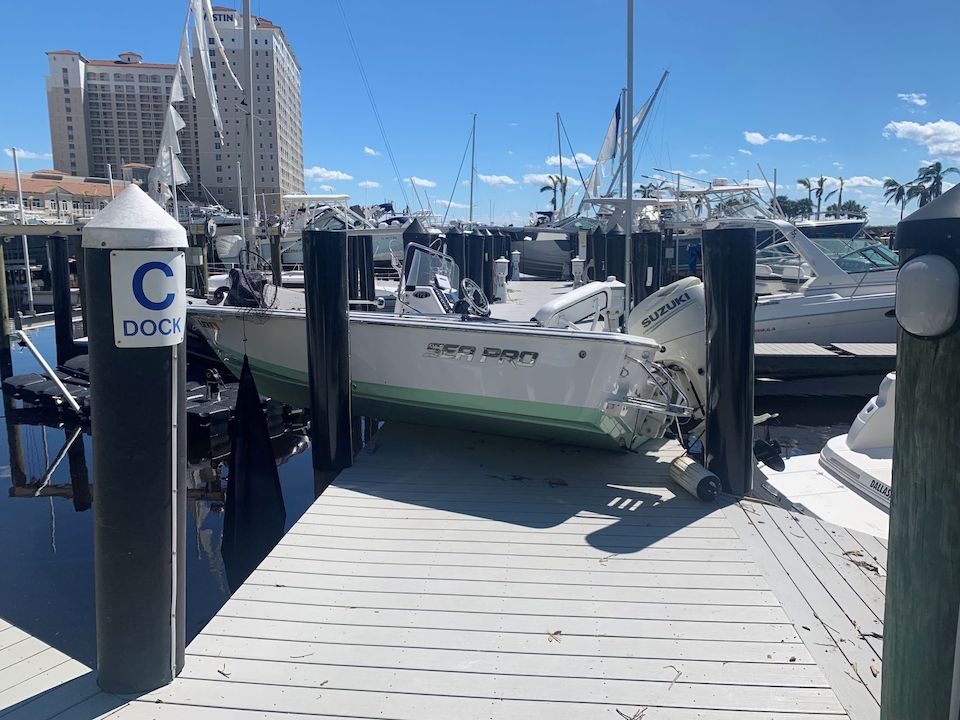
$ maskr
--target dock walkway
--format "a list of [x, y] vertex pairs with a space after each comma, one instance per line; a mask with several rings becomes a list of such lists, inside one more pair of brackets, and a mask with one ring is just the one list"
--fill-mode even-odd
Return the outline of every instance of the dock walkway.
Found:
[[618, 454], [482, 435], [393, 424], [386, 427], [305, 514], [188, 648], [186, 668], [173, 685], [131, 700], [96, 691], [92, 672], [0, 712], [3, 720], [220, 718], [384, 718], [396, 720], [455, 718], [641, 718], [648, 720], [875, 720], [878, 716], [885, 549], [880, 543], [754, 502], [705, 505], [669, 484], [667, 464], [680, 450], [674, 443], [652, 443], [646, 454]]

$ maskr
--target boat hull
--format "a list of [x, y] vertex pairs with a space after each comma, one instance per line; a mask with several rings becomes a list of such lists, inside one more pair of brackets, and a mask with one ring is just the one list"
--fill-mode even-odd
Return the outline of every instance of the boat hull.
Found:
[[[625, 412], [619, 403], [633, 386], [645, 384], [645, 375], [628, 355], [639, 359], [643, 353], [655, 354], [658, 346], [652, 341], [612, 333], [570, 332], [455, 320], [420, 320], [377, 313], [353, 312], [350, 321], [351, 364], [353, 412], [358, 415], [432, 425], [451, 425], [474, 430], [610, 448], [632, 448], [662, 431], [661, 420], [631, 408]], [[309, 407], [306, 331], [304, 313], [248, 310], [218, 307], [192, 307], [189, 319], [231, 371], [238, 372], [245, 351], [261, 392], [285, 403]]]
[[856, 343], [891, 343], [896, 341], [896, 320], [893, 314], [895, 295], [891, 293], [882, 293], [875, 295], [866, 295], [853, 298], [832, 294], [817, 296], [795, 294], [781, 297], [774, 295], [758, 300], [755, 317], [755, 338], [757, 342], [798, 342], [828, 344], [837, 342]]

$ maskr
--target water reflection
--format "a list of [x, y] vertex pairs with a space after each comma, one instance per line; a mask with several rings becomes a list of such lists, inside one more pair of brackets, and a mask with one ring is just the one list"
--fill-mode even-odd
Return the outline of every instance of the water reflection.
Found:
[[[0, 557], [0, 617], [88, 665], [96, 662], [93, 557], [93, 513], [89, 511], [96, 499], [96, 480], [91, 471], [92, 446], [88, 427], [58, 424], [43, 426], [43, 416], [3, 397], [5, 443], [0, 440], [0, 477], [9, 478], [8, 492], [0, 495], [0, 541], [7, 550]], [[188, 459], [187, 486], [188, 521], [187, 542], [187, 636], [192, 639], [231, 595], [232, 579], [247, 573], [253, 558], [262, 558], [313, 501], [312, 474], [305, 430], [287, 427], [269, 439], [269, 458], [285, 517], [273, 516], [270, 534], [251, 532], [239, 513], [231, 523], [236, 532], [232, 548], [240, 550], [241, 563], [222, 539], [232, 481], [229, 446], [217, 457], [197, 452]], [[37, 366], [31, 357], [14, 353], [14, 373], [34, 372]], [[34, 340], [46, 356], [53, 357], [52, 333], [42, 330]], [[131, 482], [136, 482], [137, 467], [130, 468]]]

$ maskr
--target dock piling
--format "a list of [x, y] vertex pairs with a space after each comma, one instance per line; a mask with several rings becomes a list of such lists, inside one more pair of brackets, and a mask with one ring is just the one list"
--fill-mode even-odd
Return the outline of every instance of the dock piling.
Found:
[[315, 492], [318, 497], [340, 471], [352, 465], [350, 352], [349, 345], [347, 231], [322, 231], [307, 229], [303, 233], [305, 295], [312, 452]]
[[47, 238], [47, 247], [50, 264], [50, 273], [53, 309], [55, 325], [55, 339], [57, 363], [59, 366], [76, 355], [74, 342], [73, 329], [72, 306], [69, 279], [69, 269], [67, 247], [67, 237], [58, 232]]
[[121, 694], [141, 693], [172, 682], [184, 663], [186, 466], [185, 362], [184, 331], [186, 305], [185, 230], [136, 185], [131, 185], [83, 228], [86, 273], [90, 280], [89, 346], [94, 476], [97, 482], [94, 537], [97, 643], [97, 682], [105, 691]]
[[704, 285], [706, 312], [706, 425], [704, 443], [706, 469], [720, 478], [724, 491], [739, 496], [750, 495], [753, 480], [754, 328], [756, 230], [752, 227], [730, 227], [703, 230]]
[[960, 482], [958, 478], [960, 422], [960, 327], [957, 322], [960, 267], [960, 187], [956, 186], [898, 223], [894, 243], [901, 260], [897, 286], [897, 394], [895, 410], [891, 502], [881, 709], [882, 720], [905, 718], [957, 718], [960, 705], [960, 657], [958, 619], [960, 604]]

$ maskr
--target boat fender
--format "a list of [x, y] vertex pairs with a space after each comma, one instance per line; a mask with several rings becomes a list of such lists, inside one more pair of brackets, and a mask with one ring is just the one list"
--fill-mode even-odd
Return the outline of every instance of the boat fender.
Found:
[[721, 490], [721, 485], [717, 476], [710, 472], [687, 454], [677, 458], [671, 463], [669, 473], [672, 480], [692, 495], [707, 503], [716, 500]]

